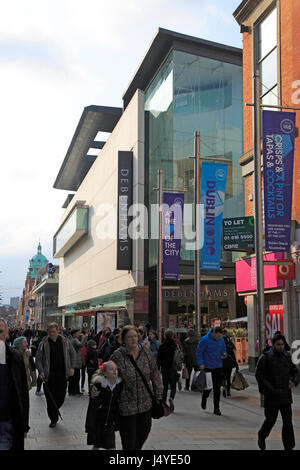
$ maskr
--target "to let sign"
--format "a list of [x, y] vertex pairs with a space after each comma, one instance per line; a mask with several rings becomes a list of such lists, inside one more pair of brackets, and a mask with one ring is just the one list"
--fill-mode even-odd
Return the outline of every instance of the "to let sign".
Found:
[[250, 249], [254, 248], [254, 220], [253, 215], [249, 217], [227, 218], [223, 220], [223, 249], [226, 251], [246, 251]]

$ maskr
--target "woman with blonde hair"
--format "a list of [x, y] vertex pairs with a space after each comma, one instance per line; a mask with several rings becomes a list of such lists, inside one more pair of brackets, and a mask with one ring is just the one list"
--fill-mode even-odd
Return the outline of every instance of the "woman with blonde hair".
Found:
[[115, 431], [118, 430], [119, 414], [119, 408], [118, 403], [122, 388], [122, 380], [118, 375], [118, 369], [116, 365], [112, 360], [104, 363], [98, 371], [92, 376], [91, 384], [94, 388], [94, 392], [91, 396], [87, 413], [86, 423], [87, 441], [87, 445], [93, 445], [93, 450], [98, 450], [102, 448], [110, 450], [116, 450], [115, 437]]

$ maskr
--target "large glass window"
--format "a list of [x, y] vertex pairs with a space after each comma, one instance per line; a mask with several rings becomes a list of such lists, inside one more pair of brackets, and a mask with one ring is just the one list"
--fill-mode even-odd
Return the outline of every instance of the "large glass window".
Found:
[[261, 82], [261, 92], [262, 103], [267, 104], [278, 104], [277, 93], [277, 69], [278, 71], [277, 62], [277, 10], [275, 7], [257, 26], [257, 47], [256, 60], [257, 66], [260, 72]]
[[[238, 161], [242, 151], [242, 70], [239, 66], [178, 51], [172, 51], [146, 92], [145, 101], [145, 108], [149, 113], [149, 203], [156, 204], [156, 192], [152, 189], [157, 186], [157, 169], [162, 168], [164, 176], [163, 183], [164, 189], [171, 188], [185, 191], [185, 203], [194, 204], [194, 160], [190, 158], [194, 153], [194, 132], [199, 130], [201, 134], [201, 157], [225, 158], [230, 160], [225, 202], [224, 217], [244, 216], [243, 180], [241, 168]], [[149, 240], [149, 265], [154, 266], [157, 261], [157, 240]], [[182, 242], [181, 259], [186, 260], [194, 260], [194, 251], [186, 249], [187, 237]], [[232, 253], [223, 253], [222, 261], [232, 261]], [[156, 221], [150, 219], [150, 228]]]
[[77, 207], [71, 215], [67, 219], [59, 230], [55, 235], [53, 241], [53, 256], [56, 258], [62, 257], [66, 254], [69, 249], [73, 247], [76, 242], [84, 235], [88, 232], [88, 207], [80, 208], [82, 207]]

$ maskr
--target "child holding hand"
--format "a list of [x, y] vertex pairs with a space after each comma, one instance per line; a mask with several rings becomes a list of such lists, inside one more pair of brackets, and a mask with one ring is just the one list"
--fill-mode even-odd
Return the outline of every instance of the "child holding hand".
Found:
[[88, 408], [86, 421], [87, 445], [94, 445], [93, 450], [97, 450], [100, 448], [111, 450], [116, 450], [115, 437], [115, 432], [118, 428], [118, 402], [122, 388], [122, 380], [118, 375], [118, 369], [116, 363], [109, 361], [102, 365], [100, 370], [95, 373], [91, 381], [92, 392]]

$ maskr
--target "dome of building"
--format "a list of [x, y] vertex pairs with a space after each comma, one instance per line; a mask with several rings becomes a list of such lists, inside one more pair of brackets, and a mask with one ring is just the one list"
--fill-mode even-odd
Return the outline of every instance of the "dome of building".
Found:
[[31, 278], [35, 278], [37, 271], [43, 266], [47, 266], [48, 262], [47, 258], [41, 253], [41, 249], [42, 249], [40, 242], [38, 246], [38, 251], [36, 255], [29, 261], [29, 266], [28, 273]]

